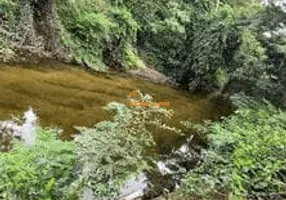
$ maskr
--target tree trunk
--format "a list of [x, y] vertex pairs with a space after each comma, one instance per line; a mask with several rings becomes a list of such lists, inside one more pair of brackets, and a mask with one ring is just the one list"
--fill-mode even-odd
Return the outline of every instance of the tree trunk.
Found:
[[56, 52], [59, 47], [58, 34], [56, 18], [57, 14], [56, 13], [56, 1], [54, 0], [34, 0], [32, 1], [34, 12], [34, 23], [36, 32], [43, 37], [44, 41], [44, 47], [46, 51], [51, 52]]

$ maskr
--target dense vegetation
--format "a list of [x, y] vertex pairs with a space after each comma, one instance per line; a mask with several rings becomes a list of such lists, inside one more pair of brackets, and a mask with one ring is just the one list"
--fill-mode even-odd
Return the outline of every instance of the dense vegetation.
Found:
[[[9, 200], [28, 199], [65, 199], [69, 200], [76, 199], [116, 199], [123, 184], [130, 178], [135, 177], [144, 171], [149, 171], [152, 163], [150, 156], [146, 155], [144, 149], [154, 147], [155, 144], [152, 132], [149, 131], [148, 126], [154, 126], [158, 129], [173, 131], [177, 131], [176, 129], [166, 125], [164, 121], [172, 116], [172, 112], [168, 110], [155, 106], [142, 107], [140, 106], [129, 107], [123, 104], [112, 102], [104, 108], [114, 114], [113, 120], [100, 122], [93, 128], [77, 127], [81, 134], [77, 135], [74, 141], [63, 141], [58, 138], [55, 130], [41, 129], [37, 131], [36, 145], [30, 148], [28, 148], [20, 142], [16, 140], [12, 151], [5, 153], [0, 153], [0, 170], [1, 174], [0, 185], [0, 198]], [[146, 103], [152, 103], [152, 97], [148, 95], [144, 95], [139, 92], [139, 100]]]
[[[73, 141], [63, 141], [58, 138], [55, 130], [49, 129], [38, 129], [37, 134], [36, 145], [28, 148], [20, 142], [15, 139], [13, 148], [10, 152], [0, 153], [0, 197], [8, 200], [25, 199], [117, 199], [121, 185], [130, 178], [138, 176], [142, 172], [151, 170], [152, 158], [144, 151], [147, 149], [151, 150], [155, 144], [154, 137], [148, 126], [156, 126], [157, 128], [180, 133], [177, 129], [167, 126], [164, 121], [172, 116], [172, 112], [157, 106], [140, 106], [128, 107], [123, 104], [113, 102], [104, 107], [114, 115], [112, 120], [100, 122], [93, 128], [77, 127], [80, 132]], [[286, 185], [285, 165], [286, 159], [286, 123], [285, 119], [286, 113], [276, 108], [266, 101], [260, 102], [243, 95], [236, 95], [233, 100], [238, 108], [233, 114], [219, 122], [212, 122], [208, 121], [204, 124], [200, 125], [184, 122], [185, 125], [193, 130], [195, 128], [200, 137], [206, 137], [207, 145], [201, 151], [201, 161], [190, 171], [185, 171], [180, 189], [171, 194], [171, 199], [253, 199], [257, 198], [264, 199], [283, 199]], [[149, 95], [144, 95], [139, 92], [140, 100], [151, 105], [152, 99]]]
[[285, 112], [278, 110], [268, 103], [259, 103], [248, 100], [245, 105], [241, 106], [235, 113], [221, 122], [216, 122], [205, 125], [202, 134], [207, 134], [208, 142], [208, 149], [203, 150], [203, 164], [188, 174], [184, 181], [181, 195], [192, 196], [195, 200], [196, 198], [209, 199], [217, 198], [226, 199], [250, 199], [258, 197], [262, 199], [283, 199], [286, 185], [285, 178], [286, 146], [286, 129]]
[[[203, 125], [190, 126], [198, 128], [197, 133], [207, 140], [200, 152], [202, 158], [191, 171], [185, 172], [180, 187], [172, 196], [179, 199], [285, 199], [286, 181], [286, 124], [285, 120], [286, 90], [286, 36], [285, 32], [286, 18], [285, 5], [270, 4], [264, 5], [261, 1], [245, 0], [232, 1], [228, 0], [86, 0], [0, 0], [0, 60], [5, 62], [18, 61], [28, 61], [33, 58], [53, 58], [86, 66], [98, 70], [118, 69], [123, 70], [153, 68], [173, 78], [184, 88], [190, 90], [217, 91], [229, 95], [242, 92], [253, 98], [244, 97], [233, 114], [217, 122], [208, 122]], [[150, 126], [177, 132], [177, 130], [165, 125], [161, 118], [169, 118], [173, 112], [158, 107], [148, 106], [129, 107], [112, 101], [105, 109], [115, 112], [111, 120], [98, 123], [92, 128], [78, 128], [80, 134], [72, 141], [64, 141], [57, 139], [53, 130], [39, 129], [36, 146], [28, 149], [19, 142], [15, 142], [14, 148], [9, 152], [0, 154], [0, 199], [116, 199], [123, 183], [131, 177], [135, 177], [142, 172], [150, 169], [152, 161], [144, 150], [156, 146]], [[139, 93], [140, 101], [149, 102], [153, 99]]]
[[36, 144], [31, 150], [18, 141], [16, 141], [12, 151], [8, 153], [0, 153], [0, 169], [1, 173], [0, 184], [0, 199], [5, 199], [9, 200], [18, 199], [65, 199], [67, 185], [73, 181], [73, 174], [72, 172], [75, 161], [74, 142], [65, 142], [57, 139], [55, 131], [47, 129], [38, 129], [37, 133]]
[[[7, 61], [16, 59], [18, 54], [31, 55], [60, 57], [99, 70], [104, 70], [108, 68], [125, 69], [134, 69], [146, 66], [154, 68], [174, 78], [183, 86], [192, 90], [211, 90], [218, 88], [233, 92], [243, 90], [249, 94], [262, 96], [284, 103], [282, 99], [284, 86], [285, 37], [282, 30], [285, 24], [285, 13], [281, 7], [270, 4], [266, 6], [259, 1], [238, 1], [220, 0], [214, 1], [206, 0], [192, 1], [170, 0], [148, 1], [112, 0], [62, 0], [36, 1], [0, 0], [1, 29], [1, 44], [0, 55], [2, 59]], [[44, 18], [39, 21], [39, 17]]]

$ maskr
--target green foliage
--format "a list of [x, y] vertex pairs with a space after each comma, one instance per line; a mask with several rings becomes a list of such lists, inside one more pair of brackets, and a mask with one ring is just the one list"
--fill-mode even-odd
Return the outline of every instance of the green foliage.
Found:
[[15, 16], [15, 12], [17, 8], [17, 2], [19, 1], [15, 0], [0, 0], [0, 17], [2, 14], [4, 18], [8, 18], [10, 20], [14, 18]]
[[[283, 31], [286, 24], [285, 18], [286, 14], [285, 9], [281, 7], [270, 4], [262, 11], [261, 11], [257, 21], [258, 24], [257, 31], [259, 38], [259, 40], [262, 44], [266, 51], [265, 52], [268, 58], [267, 62], [271, 64], [273, 67], [269, 69], [271, 76], [270, 78], [276, 82], [275, 88], [271, 90], [272, 92], [267, 96], [273, 97], [271, 99], [275, 101], [281, 103], [281, 100], [285, 107], [285, 98], [284, 94], [286, 82], [285, 77], [286, 69], [285, 65], [286, 57], [286, 52], [285, 31]], [[277, 1], [273, 1], [274, 4]]]
[[123, 65], [124, 65], [126, 69], [143, 68], [145, 67], [145, 65], [143, 61], [135, 54], [133, 49], [130, 46], [128, 49], [128, 47], [124, 49], [122, 57], [123, 59], [122, 58]]
[[[190, 52], [186, 59], [184, 60], [180, 71], [183, 83], [187, 83], [191, 80], [196, 80], [198, 85], [202, 88], [210, 89], [214, 86], [222, 86], [217, 84], [219, 82], [217, 75], [218, 70], [222, 70], [225, 74], [225, 77], [229, 77], [228, 81], [223, 83], [225, 85], [234, 80], [248, 79], [252, 78], [255, 86], [258, 79], [265, 72], [267, 72], [263, 64], [266, 60], [262, 46], [257, 40], [256, 35], [252, 29], [253, 23], [251, 20], [258, 13], [261, 8], [254, 3], [250, 4], [250, 8], [242, 6], [238, 4], [228, 4], [217, 1], [216, 4], [211, 3], [200, 8], [195, 9], [192, 15], [193, 20], [188, 30], [188, 43], [190, 44], [187, 51]], [[252, 71], [259, 72], [258, 74], [254, 74], [249, 73], [249, 67]], [[197, 11], [201, 8], [204, 12]], [[198, 7], [200, 4], [194, 6]]]
[[105, 53], [104, 57], [105, 61], [104, 61], [108, 66], [113, 67], [123, 67], [127, 69], [140, 67], [137, 62], [140, 60], [137, 55], [136, 50], [132, 46], [136, 39], [137, 29], [139, 28], [137, 22], [133, 18], [131, 14], [127, 9], [123, 8], [114, 8], [109, 12], [111, 12], [111, 16], [116, 25], [112, 31], [112, 35], [113, 39], [111, 43], [107, 44], [106, 48], [104, 52]]
[[[258, 66], [256, 65], [261, 65], [261, 61], [267, 60], [266, 59], [265, 50], [257, 39], [257, 37], [254, 32], [253, 32], [248, 29], [244, 29], [241, 36], [242, 43], [240, 47], [240, 50], [238, 55], [236, 55], [237, 62], [241, 63], [242, 66], [248, 68], [243, 70], [248, 72], [248, 73], [253, 71], [253, 67], [255, 70], [256, 68], [261, 70], [261, 66], [259, 66], [260, 68], [256, 67]], [[243, 62], [240, 61], [245, 61]]]
[[138, 34], [138, 43], [140, 52], [144, 59], [148, 61], [151, 60], [148, 64], [153, 66], [160, 71], [161, 71], [168, 75], [175, 75], [180, 66], [182, 57], [185, 53], [185, 43], [187, 35], [186, 26], [190, 20], [189, 10], [186, 5], [179, 1], [159, 1], [154, 5], [154, 9], [158, 9], [149, 23], [144, 25], [141, 30]]
[[15, 58], [15, 53], [11, 46], [11, 42], [10, 44], [12, 34], [11, 33], [15, 28], [16, 27], [15, 23], [18, 9], [17, 5], [18, 1], [6, 0], [0, 0], [0, 25], [1, 23], [0, 30], [0, 60], [3, 60], [4, 62], [9, 61]]
[[150, 27], [150, 23], [151, 23], [158, 19], [157, 13], [162, 11], [162, 9], [165, 5], [164, 6], [164, 1], [160, 0], [156, 1], [148, 0], [140, 0], [136, 1], [128, 0], [111, 0], [113, 6], [126, 7], [131, 13], [136, 22], [138, 22], [139, 25], [141, 30], [143, 30], [147, 31]]
[[[62, 43], [70, 52], [74, 62], [83, 65], [91, 67], [97, 70], [105, 70], [109, 67], [115, 69], [132, 69], [146, 66], [151, 66], [169, 76], [174, 77], [184, 88], [213, 91], [217, 87], [231, 93], [243, 91], [250, 95], [258, 95], [266, 97], [271, 100], [281, 99], [284, 94], [285, 84], [285, 38], [283, 34], [277, 34], [285, 25], [285, 11], [277, 6], [262, 6], [261, 1], [244, 0], [233, 1], [227, 0], [198, 0], [194, 1], [186, 0], [135, 0], [57, 0], [57, 12], [61, 39]], [[13, 39], [3, 34], [10, 33], [5, 27], [4, 31], [0, 28], [1, 45], [0, 54], [2, 60], [13, 60], [18, 52], [11, 47], [18, 39], [19, 33], [13, 35]], [[13, 21], [19, 21], [16, 14], [20, 4], [17, 0], [0, 0], [0, 15], [4, 14], [5, 25], [9, 17], [9, 27], [17, 27]], [[37, 31], [37, 24], [30, 23], [31, 27]], [[272, 35], [272, 37], [265, 37], [266, 33]], [[31, 3], [31, 10], [36, 10]]]
[[[105, 121], [99, 123], [93, 128], [79, 128], [81, 135], [76, 137], [77, 164], [79, 168], [78, 175], [78, 180], [73, 186], [78, 189], [80, 194], [89, 193], [96, 199], [113, 199], [118, 195], [118, 191], [122, 185], [127, 179], [137, 175], [141, 172], [150, 168], [148, 156], [144, 155], [146, 149], [152, 148], [155, 144], [152, 134], [149, 129], [149, 126], [156, 126], [157, 128], [172, 129], [164, 124], [164, 118], [171, 118], [171, 112], [157, 106], [137, 106], [127, 107], [126, 105], [114, 102], [111, 102], [104, 108], [114, 114], [113, 120]], [[139, 92], [138, 101], [148, 103], [152, 103], [152, 99], [149, 95], [144, 95]]]
[[238, 82], [245, 83], [244, 87], [238, 89], [233, 88], [234, 91], [241, 91], [241, 90], [250, 95], [264, 97], [270, 97], [274, 95], [273, 90], [278, 89], [276, 82], [273, 78], [274, 76], [273, 70], [274, 66], [268, 63], [267, 60], [266, 50], [258, 40], [258, 36], [255, 32], [248, 29], [243, 29], [241, 36], [241, 44], [237, 52], [234, 57], [234, 62], [236, 67], [230, 74], [230, 80], [234, 82]]
[[15, 141], [15, 145], [11, 151], [7, 153], [0, 153], [0, 198], [5, 200], [48, 199], [72, 199], [72, 196], [66, 197], [66, 191], [67, 187], [72, 180], [72, 175], [75, 158], [74, 146], [73, 142], [69, 142], [58, 140], [56, 135], [52, 130], [46, 129], [39, 129], [37, 132], [36, 145], [30, 148], [28, 148], [20, 142]]
[[[192, 28], [194, 31], [192, 34], [192, 56], [190, 60], [191, 70], [195, 72], [195, 77], [200, 79], [200, 84], [205, 85], [212, 84], [215, 73], [218, 68], [222, 68], [228, 72], [230, 67], [236, 67], [232, 66], [233, 56], [238, 48], [239, 46], [239, 30], [236, 24], [236, 18], [234, 8], [227, 5], [223, 5], [214, 9], [200, 17], [199, 21], [194, 24]], [[206, 24], [203, 26], [200, 24]]]
[[[211, 89], [215, 86], [221, 87], [235, 80], [251, 81], [247, 88], [252, 85], [252, 91], [261, 85], [261, 90], [269, 90], [268, 86], [272, 84], [271, 80], [267, 80], [267, 84], [262, 84], [270, 75], [270, 67], [266, 65], [266, 58], [265, 50], [259, 40], [255, 27], [258, 23], [253, 19], [257, 19], [258, 14], [263, 8], [258, 2], [248, 1], [247, 2], [239, 1], [235, 3], [231, 1], [214, 1], [202, 0], [193, 2], [185, 1], [185, 2], [173, 0], [157, 1], [152, 3], [148, 1], [144, 2], [131, 2], [126, 0], [119, 2], [131, 10], [135, 19], [141, 26], [138, 32], [137, 43], [137, 47], [144, 60], [150, 65], [170, 76], [174, 76], [183, 86], [196, 81], [197, 89]], [[134, 12], [138, 6], [150, 9], [148, 12], [142, 8], [138, 14]], [[148, 18], [148, 22], [144, 21], [146, 18], [141, 17], [137, 20], [137, 15], [142, 16], [144, 11]], [[218, 75], [219, 72], [223, 72], [223, 77]]]
[[203, 151], [204, 158], [203, 163], [186, 177], [182, 189], [182, 194], [203, 199], [212, 199], [217, 195], [227, 196], [231, 199], [243, 198], [241, 199], [252, 198], [256, 196], [267, 199], [271, 195], [285, 191], [286, 187], [285, 165], [286, 161], [286, 128], [285, 113], [276, 109], [268, 103], [264, 105], [254, 103], [251, 104], [251, 108], [246, 107], [242, 107], [233, 114], [225, 119], [221, 122], [214, 122], [206, 125], [209, 134], [208, 139], [209, 145], [208, 149]]
[[54, 130], [48, 129], [37, 129], [36, 144], [28, 149], [22, 142], [15, 140], [12, 150], [6, 153], [0, 154], [0, 199], [11, 200], [42, 199], [49, 200], [54, 199], [73, 200], [92, 197], [94, 199], [115, 199], [123, 183], [127, 180], [147, 170], [151, 169], [152, 159], [146, 153], [146, 149], [150, 150], [154, 147], [155, 143], [152, 130], [157, 130], [162, 129], [170, 131], [179, 131], [174, 128], [168, 126], [163, 122], [172, 116], [172, 111], [153, 105], [152, 107], [152, 97], [148, 95], [144, 95], [138, 91], [136, 97], [129, 99], [130, 103], [139, 102], [147, 106], [134, 106], [130, 104], [129, 106], [115, 102], [110, 103], [104, 108], [114, 114], [112, 120], [99, 122], [94, 128], [77, 127], [81, 134], [77, 135], [74, 141], [65, 141], [58, 139]]
[[4, 40], [3, 39], [0, 43], [0, 60], [3, 60], [5, 62], [12, 60], [15, 58], [15, 52], [10, 48], [9, 44], [7, 44], [8, 42]]
[[222, 88], [228, 83], [229, 79], [229, 77], [227, 73], [223, 70], [221, 69], [223, 68], [218, 68], [215, 73], [215, 79], [214, 83], [221, 88]]
[[125, 61], [123, 54], [125, 47], [133, 44], [131, 43], [135, 40], [136, 32], [138, 27], [136, 22], [133, 19], [131, 14], [124, 8], [112, 8], [108, 2], [103, 0], [99, 1], [93, 0], [83, 0], [77, 1], [65, 0], [60, 3], [58, 7], [58, 11], [62, 24], [62, 39], [65, 46], [69, 47], [74, 55], [77, 63], [85, 64], [98, 70], [102, 70], [106, 69], [106, 65], [113, 67], [120, 66], [121, 63]]

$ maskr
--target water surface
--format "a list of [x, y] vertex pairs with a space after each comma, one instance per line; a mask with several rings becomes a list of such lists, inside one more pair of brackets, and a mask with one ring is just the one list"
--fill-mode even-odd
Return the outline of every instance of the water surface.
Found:
[[[53, 67], [45, 65], [24, 67], [22, 66], [9, 66], [1, 64], [0, 69], [0, 120], [4, 120], [11, 119], [11, 115], [19, 116], [31, 106], [39, 116], [41, 125], [57, 127], [64, 129], [66, 136], [75, 132], [73, 126], [92, 126], [98, 122], [109, 118], [109, 115], [103, 108], [108, 102], [115, 101], [123, 103], [127, 103], [127, 97], [130, 92], [138, 89], [153, 96], [156, 102], [165, 101], [170, 102], [170, 109], [174, 109], [174, 117], [170, 124], [175, 125], [184, 120], [190, 120], [199, 121], [207, 119], [217, 119], [221, 116], [229, 113], [229, 107], [225, 105], [212, 102], [202, 95], [193, 95], [189, 94], [185, 91], [179, 91], [169, 87], [155, 84], [142, 80], [119, 75], [111, 75], [90, 73], [82, 69], [69, 66], [61, 66]], [[168, 133], [161, 133], [156, 135], [156, 140], [159, 141], [162, 148], [175, 144], [180, 138]]]

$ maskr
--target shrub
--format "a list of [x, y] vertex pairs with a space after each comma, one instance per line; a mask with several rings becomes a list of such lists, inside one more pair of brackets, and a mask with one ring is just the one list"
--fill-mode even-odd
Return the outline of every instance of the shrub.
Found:
[[[155, 143], [151, 132], [147, 126], [154, 125], [159, 128], [174, 130], [163, 123], [163, 119], [171, 117], [171, 112], [157, 106], [143, 106], [127, 107], [126, 105], [114, 102], [110, 102], [105, 109], [111, 111], [114, 115], [113, 119], [109, 121], [104, 121], [99, 123], [93, 128], [79, 128], [81, 134], [74, 139], [76, 143], [78, 174], [78, 180], [74, 183], [74, 187], [78, 189], [81, 195], [88, 194], [95, 199], [115, 199], [122, 184], [128, 179], [136, 176], [143, 171], [149, 169], [150, 159], [144, 154], [146, 150], [152, 148]], [[150, 103], [152, 99], [150, 96], [139, 93], [140, 97], [140, 102]]]
[[73, 142], [58, 140], [56, 134], [52, 130], [46, 129], [38, 129], [35, 147], [28, 148], [21, 142], [16, 141], [15, 145], [11, 151], [7, 153], [0, 153], [0, 199], [13, 200], [24, 200], [29, 199], [33, 200], [44, 199], [72, 199], [71, 195], [68, 197], [65, 190], [68, 186], [72, 179], [72, 175], [75, 158], [74, 146]]
[[203, 151], [203, 163], [197, 168], [188, 174], [183, 183], [181, 194], [198, 199], [213, 199], [216, 195], [220, 194], [231, 199], [242, 199], [255, 198], [268, 199], [273, 196], [278, 198], [280, 193], [286, 190], [286, 167], [286, 128], [285, 113], [276, 109], [272, 106], [268, 104], [262, 105], [252, 104], [252, 108], [243, 107], [238, 110], [232, 115], [228, 117], [221, 122], [214, 122], [207, 125], [209, 148]]

